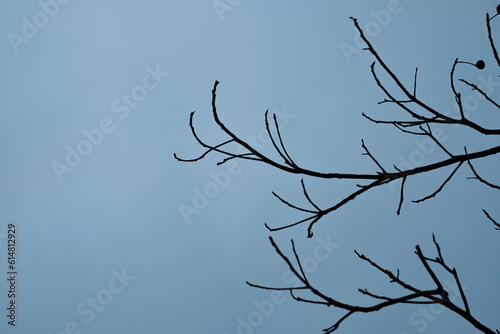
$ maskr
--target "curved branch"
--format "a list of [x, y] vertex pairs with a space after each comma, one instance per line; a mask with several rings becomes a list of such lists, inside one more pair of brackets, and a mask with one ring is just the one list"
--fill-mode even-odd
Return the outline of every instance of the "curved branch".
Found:
[[[360, 36], [367, 46], [366, 50], [367, 50], [371, 53], [397, 86], [408, 99], [405, 103], [412, 102], [437, 117], [438, 118], [432, 122], [437, 123], [460, 124], [471, 128], [480, 133], [488, 135], [500, 135], [500, 129], [487, 129], [463, 117], [463, 109], [461, 111], [462, 117], [461, 119], [455, 119], [444, 114], [431, 107], [417, 98], [414, 94], [410, 93], [393, 71], [388, 67], [379, 55], [365, 35], [356, 18], [351, 17], [357, 30], [360, 34]], [[399, 106], [408, 112], [410, 112], [408, 108], [404, 106], [402, 101], [398, 101], [391, 96], [385, 88], [383, 88], [384, 92], [389, 96], [392, 102], [396, 102]], [[418, 119], [422, 119], [424, 117], [413, 112], [411, 112], [412, 116]], [[378, 79], [376, 79], [377, 83], [381, 89], [383, 86]], [[456, 63], [456, 61], [452, 69], [452, 76]], [[457, 99], [460, 109], [461, 109], [461, 103]], [[374, 64], [372, 64], [372, 73], [374, 73], [373, 68]], [[454, 90], [455, 95], [460, 94], [455, 91]]]
[[483, 212], [490, 221], [496, 226], [495, 228], [496, 230], [500, 230], [500, 224], [496, 222], [497, 221], [493, 219], [486, 210], [483, 209]]
[[486, 22], [488, 34], [488, 38], [490, 42], [491, 47], [493, 54], [498, 66], [500, 67], [500, 59], [496, 48], [492, 37], [490, 22], [493, 17], [490, 20], [489, 15], [489, 13], [486, 13]]
[[[390, 278], [390, 282], [396, 283], [411, 293], [394, 298], [386, 296], [382, 296], [371, 293], [366, 289], [358, 289], [359, 292], [376, 300], [383, 300], [370, 306], [361, 306], [342, 302], [334, 298], [328, 296], [317, 289], [309, 282], [302, 267], [301, 262], [293, 241], [291, 240], [293, 254], [297, 262], [298, 270], [277, 245], [272, 237], [268, 237], [276, 252], [287, 265], [290, 270], [298, 279], [303, 285], [298, 287], [276, 288], [254, 284], [247, 282], [247, 284], [253, 287], [269, 290], [288, 290], [292, 296], [297, 301], [318, 305], [331, 306], [348, 311], [333, 325], [323, 330], [326, 333], [331, 333], [339, 328], [340, 324], [348, 318], [356, 313], [369, 313], [378, 311], [393, 305], [402, 304], [440, 304], [461, 316], [475, 327], [484, 333], [491, 334], [495, 332], [485, 326], [472, 316], [457, 274], [455, 268], [451, 269], [444, 262], [439, 245], [433, 234], [433, 239], [439, 256], [435, 260], [427, 259], [423, 254], [418, 244], [416, 247], [416, 253], [429, 276], [431, 277], [437, 288], [429, 290], [421, 290], [405, 282], [399, 278], [399, 270], [397, 275], [379, 265], [367, 257], [355, 251], [359, 258], [369, 263], [370, 265]], [[453, 275], [459, 287], [464, 304], [465, 310], [452, 303], [448, 296], [448, 292], [444, 289], [440, 280], [430, 266], [428, 262], [436, 262]], [[293, 293], [298, 290], [306, 290], [319, 299], [315, 300], [303, 298]]]
[[[494, 184], [487, 181], [481, 177], [478, 174], [469, 159], [467, 162], [476, 179], [480, 181], [481, 183], [485, 184], [490, 187], [494, 189], [499, 189], [500, 191], [500, 186]], [[467, 155], [467, 150], [468, 149], [464, 148], [466, 153]]]

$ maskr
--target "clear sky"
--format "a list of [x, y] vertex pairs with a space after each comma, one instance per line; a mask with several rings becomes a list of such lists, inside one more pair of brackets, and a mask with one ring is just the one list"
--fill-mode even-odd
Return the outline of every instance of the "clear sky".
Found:
[[[362, 111], [378, 119], [395, 115], [396, 109], [376, 103], [385, 97], [370, 77], [371, 54], [361, 52], [350, 16], [356, 17], [382, 56], [407, 85], [411, 85], [415, 67], [419, 66], [418, 95], [434, 107], [454, 112], [448, 74], [455, 58], [472, 62], [483, 58], [488, 66], [482, 72], [464, 64], [457, 69], [457, 76], [488, 85], [492, 97], [498, 97], [500, 84], [489, 48], [484, 21], [486, 11], [493, 13], [498, 3], [492, 0], [466, 1], [383, 0], [379, 1], [250, 1], [246, 0], [122, 1], [29, 0], [0, 2], [0, 84], [1, 98], [0, 141], [0, 268], [7, 279], [7, 233], [10, 221], [16, 226], [16, 327], [7, 324], [8, 280], [0, 280], [0, 333], [147, 333], [212, 334], [319, 333], [345, 313], [332, 308], [296, 303], [289, 295], [249, 288], [244, 282], [287, 287], [295, 282], [269, 243], [264, 222], [277, 227], [304, 218], [272, 197], [271, 190], [296, 203], [303, 204], [299, 175], [286, 175], [266, 165], [239, 161], [217, 167], [220, 156], [212, 155], [197, 163], [177, 163], [172, 154], [189, 159], [204, 152], [192, 136], [188, 125], [189, 113], [196, 110], [195, 123], [201, 137], [213, 145], [227, 139], [211, 120], [211, 90], [216, 79], [220, 81], [217, 104], [221, 119], [240, 136], [256, 143], [264, 152], [272, 155], [271, 145], [263, 135], [265, 110], [276, 113], [290, 154], [301, 166], [322, 171], [376, 172], [376, 165], [362, 153], [361, 138], [384, 166], [415, 166], [445, 158], [444, 152], [390, 128], [368, 122], [361, 115]], [[394, 296], [404, 293], [354, 255], [355, 248], [423, 289], [434, 287], [413, 252], [417, 243], [430, 258], [435, 256], [431, 235], [435, 232], [447, 261], [459, 271], [474, 315], [488, 326], [499, 328], [499, 237], [481, 212], [482, 207], [499, 218], [498, 193], [471, 179], [469, 169], [463, 167], [436, 198], [418, 205], [410, 202], [433, 192], [451, 170], [408, 179], [402, 215], [396, 216], [400, 187], [384, 186], [363, 196], [317, 223], [314, 238], [306, 239], [306, 225], [271, 234], [289, 256], [293, 237], [314, 283], [341, 301], [370, 305], [373, 300], [358, 295], [357, 287]], [[455, 315], [436, 307], [409, 305], [351, 317], [341, 327], [338, 333], [473, 333], [475, 329]], [[305, 179], [312, 197], [325, 208], [355, 189], [355, 182]], [[461, 154], [464, 146], [477, 149], [494, 145], [494, 138], [482, 138], [460, 129], [442, 128], [448, 150]], [[469, 100], [468, 111], [477, 122], [498, 128], [499, 114], [462, 85], [458, 87]], [[498, 157], [476, 165], [487, 178], [498, 181]], [[492, 24], [500, 45], [500, 19]], [[453, 296], [452, 278], [441, 272]]]

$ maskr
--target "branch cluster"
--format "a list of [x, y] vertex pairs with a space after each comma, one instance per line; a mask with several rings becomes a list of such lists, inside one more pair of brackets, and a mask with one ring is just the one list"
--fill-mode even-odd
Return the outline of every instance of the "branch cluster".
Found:
[[[370, 306], [360, 306], [342, 302], [335, 298], [328, 296], [313, 286], [305, 274], [293, 240], [291, 241], [293, 254], [296, 261], [295, 265], [279, 248], [271, 236], [269, 240], [277, 253], [288, 266], [292, 273], [298, 278], [302, 285], [294, 287], [270, 287], [246, 282], [253, 287], [269, 290], [287, 290], [296, 301], [327, 306], [331, 306], [347, 311], [344, 315], [330, 327], [324, 329], [324, 333], [331, 333], [339, 328], [340, 324], [355, 313], [371, 313], [393, 305], [402, 304], [440, 304], [458, 314], [482, 332], [494, 334], [495, 332], [481, 324], [472, 314], [456, 269], [448, 266], [443, 257], [440, 246], [433, 234], [433, 241], [438, 255], [434, 258], [426, 257], [418, 244], [415, 252], [425, 270], [433, 282], [435, 286], [429, 289], [418, 288], [402, 279], [398, 269], [396, 273], [384, 268], [363, 254], [355, 251], [358, 258], [364, 261], [389, 278], [390, 282], [399, 285], [406, 293], [396, 297], [392, 297], [375, 294], [365, 289], [357, 289], [360, 293], [378, 301]], [[459, 289], [462, 305], [458, 305], [452, 302], [440, 279], [432, 267], [433, 264], [443, 269], [453, 277]], [[300, 290], [305, 290], [315, 297], [314, 299], [302, 297], [296, 293]]]
[[[341, 200], [330, 205], [326, 208], [322, 208], [312, 200], [303, 179], [301, 179], [302, 193], [311, 207], [305, 208], [291, 203], [274, 192], [272, 193], [280, 202], [293, 209], [305, 213], [307, 217], [275, 228], [265, 224], [269, 231], [277, 231], [308, 223], [307, 236], [312, 237], [312, 229], [315, 224], [328, 214], [340, 208], [369, 190], [401, 179], [399, 202], [396, 214], [400, 214], [404, 200], [404, 189], [407, 179], [415, 175], [442, 169], [450, 169], [449, 174], [439, 187], [428, 195], [412, 201], [418, 203], [434, 198], [439, 194], [462, 166], [468, 166], [473, 175], [470, 179], [475, 179], [490, 188], [500, 190], [500, 186], [481, 176], [473, 165], [473, 161], [494, 156], [500, 153], [500, 145], [493, 145], [487, 149], [471, 152], [465, 146], [462, 152], [453, 152], [444, 145], [433, 132], [433, 126], [437, 125], [462, 126], [482, 135], [491, 136], [500, 135], [500, 128], [486, 127], [471, 120], [466, 115], [458, 85], [475, 91], [494, 107], [500, 110], [500, 103], [474, 83], [461, 78], [456, 79], [457, 67], [463, 64], [474, 66], [479, 70], [485, 69], [486, 63], [481, 59], [474, 63], [455, 59], [451, 67], [450, 76], [450, 87], [459, 111], [459, 117], [452, 117], [423, 101], [417, 94], [417, 80], [418, 68], [415, 69], [412, 87], [407, 87], [387, 65], [364, 34], [356, 19], [351, 17], [355, 27], [366, 45], [365, 50], [369, 51], [376, 60], [370, 66], [372, 75], [376, 84], [387, 97], [379, 103], [395, 104], [402, 110], [402, 118], [393, 120], [382, 120], [371, 117], [363, 113], [364, 117], [373, 123], [392, 125], [404, 134], [427, 137], [439, 147], [444, 157], [439, 161], [418, 167], [402, 170], [395, 166], [387, 168], [372, 154], [362, 139], [361, 144], [364, 153], [376, 166], [376, 171], [367, 174], [334, 172], [321, 172], [305, 168], [295, 161], [288, 152], [278, 126], [276, 115], [272, 114], [272, 122], [266, 110], [265, 115], [265, 128], [279, 159], [274, 159], [260, 152], [235, 134], [220, 120], [216, 105], [216, 92], [219, 82], [215, 81], [212, 92], [212, 112], [215, 123], [229, 138], [225, 141], [214, 145], [206, 143], [198, 136], [194, 124], [194, 111], [190, 115], [189, 124], [194, 137], [205, 150], [200, 156], [190, 159], [181, 158], [174, 154], [177, 161], [194, 162], [204, 158], [208, 153], [215, 152], [221, 154], [223, 158], [218, 165], [234, 159], [258, 161], [287, 173], [324, 179], [333, 179], [362, 180], [367, 184], [356, 184], [356, 188]], [[302, 284], [301, 286], [277, 288], [247, 283], [253, 287], [272, 290], [287, 290], [296, 301], [335, 307], [347, 311], [344, 315], [324, 332], [331, 333], [337, 329], [343, 321], [356, 313], [367, 313], [374, 312], [393, 305], [404, 304], [440, 304], [459, 315], [483, 333], [500, 333], [490, 329], [478, 321], [472, 314], [456, 269], [448, 266], [442, 255], [440, 246], [433, 235], [437, 256], [433, 258], [424, 255], [419, 245], [415, 246], [415, 253], [426, 272], [433, 282], [433, 288], [418, 288], [400, 277], [399, 270], [395, 273], [381, 266], [366, 256], [355, 251], [358, 257], [389, 278], [390, 282], [400, 286], [404, 292], [400, 296], [392, 297], [375, 294], [365, 289], [359, 289], [359, 292], [377, 301], [372, 306], [362, 306], [346, 303], [327, 295], [315, 288], [306, 276], [292, 239], [292, 249], [296, 264], [291, 261], [280, 249], [270, 236], [270, 241], [275, 250]], [[436, 265], [453, 277], [460, 291], [461, 306], [452, 302], [434, 269]], [[486, 14], [486, 26], [488, 38], [496, 64], [500, 69], [500, 60], [492, 32], [492, 20], [500, 14], [500, 4], [495, 15]], [[396, 88], [395, 92], [388, 89], [387, 84], [380, 79], [379, 68], [382, 72]], [[486, 218], [494, 225], [496, 230], [500, 230], [500, 224], [483, 209]], [[236, 144], [245, 149], [242, 153], [236, 153], [227, 147], [231, 144]], [[302, 291], [308, 292], [314, 298], [304, 298]]]
[[[415, 71], [414, 81], [412, 89], [407, 88], [383, 60], [367, 38], [355, 18], [351, 18], [362, 39], [367, 44], [366, 48], [376, 59], [371, 66], [371, 72], [377, 85], [387, 97], [379, 103], [395, 103], [409, 118], [398, 120], [377, 120], [362, 113], [364, 117], [376, 124], [390, 124], [406, 134], [429, 137], [445, 154], [442, 160], [422, 166], [403, 170], [395, 166], [393, 172], [384, 167], [369, 150], [362, 139], [363, 154], [369, 157], [377, 167], [376, 171], [368, 174], [333, 172], [320, 172], [302, 167], [292, 159], [286, 148], [274, 113], [270, 124], [268, 111], [265, 112], [265, 128], [280, 159], [276, 160], [265, 155], [235, 134], [220, 120], [216, 106], [216, 92], [219, 81], [215, 82], [212, 92], [212, 109], [213, 117], [217, 125], [230, 139], [215, 145], [207, 144], [197, 135], [194, 124], [194, 112], [191, 113], [189, 124], [193, 135], [200, 145], [206, 149], [200, 156], [190, 159], [183, 159], [174, 154], [177, 160], [185, 162], [196, 162], [212, 152], [216, 152], [225, 156], [218, 166], [232, 159], [238, 159], [258, 161], [288, 173], [324, 179], [339, 179], [362, 180], [369, 182], [366, 186], [357, 184], [357, 188], [338, 202], [334, 203], [325, 209], [320, 209], [309, 197], [304, 184], [304, 180], [301, 180], [304, 195], [313, 208], [303, 209], [289, 203], [274, 193], [279, 200], [290, 207], [309, 214], [305, 219], [277, 227], [265, 226], [271, 231], [277, 231], [308, 222], [308, 238], [313, 236], [312, 228], [320, 219], [371, 189], [394, 181], [402, 180], [397, 214], [400, 214], [404, 200], [404, 187], [408, 177], [445, 168], [452, 167], [448, 176], [437, 189], [426, 196], [412, 201], [418, 203], [436, 197], [465, 162], [470, 167], [475, 179], [494, 189], [500, 189], [500, 187], [480, 176], [473, 166], [472, 161], [485, 158], [500, 153], [500, 145], [469, 153], [464, 146], [464, 152], [450, 152], [434, 134], [431, 127], [436, 124], [467, 127], [483, 135], [500, 135], [500, 128], [486, 128], [468, 119], [465, 114], [461, 95], [455, 86], [455, 74], [457, 65], [462, 63], [472, 65], [480, 70], [485, 67], [484, 61], [480, 60], [475, 63], [466, 62], [455, 59], [450, 74], [450, 83], [460, 114], [460, 118], [453, 118], [434, 108], [417, 97], [417, 79], [418, 67]], [[404, 97], [398, 98], [388, 90], [377, 74], [375, 67], [376, 62], [393, 82]], [[490, 103], [500, 109], [500, 104], [477, 85], [464, 79], [457, 79], [480, 94]], [[234, 142], [245, 149], [243, 153], [235, 153], [225, 147]], [[490, 22], [496, 15], [490, 18], [487, 14], [488, 37], [492, 41]], [[490, 45], [497, 60], [498, 54], [493, 43]]]

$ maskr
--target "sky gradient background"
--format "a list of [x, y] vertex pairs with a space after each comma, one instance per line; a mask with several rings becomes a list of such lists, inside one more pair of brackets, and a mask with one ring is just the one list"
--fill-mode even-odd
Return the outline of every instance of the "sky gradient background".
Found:
[[[439, 150], [389, 127], [372, 124], [361, 116], [362, 111], [376, 118], [389, 118], [399, 110], [376, 102], [384, 98], [368, 71], [373, 58], [356, 45], [352, 15], [366, 28], [379, 53], [406, 84], [411, 85], [415, 66], [419, 67], [418, 93], [421, 98], [437, 108], [453, 112], [453, 96], [449, 86], [449, 72], [455, 58], [473, 62], [483, 58], [488, 66], [482, 71], [466, 65], [458, 67], [456, 75], [478, 83], [492, 81], [490, 96], [499, 97], [498, 71], [493, 65], [484, 22], [485, 12], [494, 13], [497, 1], [378, 1], [162, 1], [38, 1], [0, 2], [2, 113], [0, 123], [0, 256], [2, 275], [6, 275], [6, 234], [9, 221], [17, 223], [18, 296], [17, 327], [6, 324], [7, 281], [0, 282], [0, 333], [214, 333], [319, 333], [345, 313], [339, 310], [294, 302], [287, 293], [280, 296], [246, 286], [245, 281], [272, 286], [290, 286], [294, 281], [269, 243], [265, 222], [276, 227], [304, 218], [272, 197], [272, 190], [294, 203], [304, 204], [298, 175], [286, 175], [263, 164], [243, 162], [218, 166], [221, 156], [211, 155], [197, 163], [179, 163], [172, 154], [191, 159], [204, 152], [192, 136], [188, 125], [189, 113], [196, 110], [195, 123], [201, 137], [213, 144], [227, 140], [211, 119], [211, 90], [215, 80], [219, 80], [217, 107], [222, 121], [243, 138], [256, 138], [264, 153], [275, 154], [263, 136], [265, 109], [283, 116], [279, 119], [288, 151], [299, 165], [321, 171], [376, 172], [376, 165], [362, 153], [361, 137], [383, 165], [405, 167], [437, 161], [446, 156]], [[429, 257], [435, 257], [431, 234], [435, 233], [448, 263], [459, 270], [473, 314], [491, 328], [498, 327], [499, 235], [482, 215], [482, 207], [498, 218], [498, 193], [471, 179], [469, 169], [463, 167], [435, 199], [419, 204], [409, 202], [432, 193], [452, 170], [442, 171], [407, 179], [403, 214], [396, 216], [400, 188], [387, 186], [373, 190], [317, 223], [314, 238], [306, 239], [306, 225], [272, 234], [284, 251], [291, 255], [290, 238], [294, 239], [301, 256], [307, 260], [312, 282], [342, 301], [370, 305], [373, 301], [358, 294], [357, 287], [395, 296], [403, 292], [354, 256], [355, 248], [423, 289], [434, 287], [413, 252], [417, 243]], [[472, 333], [475, 329], [455, 315], [441, 309], [410, 305], [390, 308], [374, 314], [353, 316], [343, 323], [338, 333]], [[311, 196], [324, 208], [355, 190], [355, 182], [305, 179]], [[462, 129], [442, 128], [448, 150], [461, 154], [465, 142], [470, 150], [489, 147], [496, 138], [482, 138]], [[461, 85], [472, 120], [497, 128], [500, 115]], [[79, 148], [89, 153], [58, 178], [53, 163], [66, 164], [67, 154]], [[487, 179], [498, 182], [498, 157], [475, 165]], [[12, 34], [29, 36], [19, 46], [11, 43]], [[93, 133], [95, 144], [85, 146], [86, 134]], [[184, 216], [180, 209], [189, 206], [197, 212]], [[39, 19], [37, 31], [23, 27]], [[216, 11], [215, 4], [225, 3], [225, 11]], [[500, 20], [494, 21], [493, 30], [500, 31]], [[211, 194], [204, 202], [195, 194]], [[390, 18], [379, 15], [391, 8]], [[52, 15], [39, 14], [44, 6]], [[93, 129], [108, 131], [100, 137]], [[341, 51], [352, 47], [352, 55]]]

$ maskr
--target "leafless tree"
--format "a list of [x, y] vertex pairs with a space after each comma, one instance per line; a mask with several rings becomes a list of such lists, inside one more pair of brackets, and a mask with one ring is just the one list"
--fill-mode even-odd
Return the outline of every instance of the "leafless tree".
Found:
[[[314, 225], [327, 215], [339, 209], [357, 197], [377, 187], [401, 180], [399, 202], [396, 214], [400, 214], [404, 200], [405, 181], [414, 175], [445, 169], [450, 166], [451, 172], [439, 187], [423, 198], [412, 200], [416, 203], [428, 200], [436, 196], [454, 176], [459, 168], [468, 165], [472, 174], [470, 178], [476, 179], [488, 187], [496, 189], [500, 187], [480, 175], [472, 163], [477, 160], [488, 158], [500, 153], [500, 146], [492, 146], [487, 149], [471, 152], [464, 147], [463, 152], [455, 153], [446, 148], [433, 132], [434, 126], [459, 126], [471, 129], [476, 133], [489, 136], [500, 135], [500, 128], [492, 128], [477, 123], [469, 119], [464, 111], [462, 96], [457, 87], [474, 90], [483, 97], [494, 108], [500, 109], [500, 101], [496, 101], [476, 84], [455, 76], [458, 64], [467, 64], [482, 70], [486, 65], [484, 61], [471, 62], [455, 59], [451, 67], [450, 76], [450, 84], [460, 116], [455, 118], [450, 116], [426, 103], [417, 96], [417, 78], [418, 68], [416, 68], [412, 87], [406, 87], [380, 56], [359, 25], [357, 19], [350, 17], [366, 46], [364, 50], [371, 53], [375, 60], [370, 67], [371, 73], [376, 84], [386, 96], [380, 103], [394, 104], [401, 109], [401, 119], [385, 120], [376, 119], [363, 113], [364, 117], [373, 123], [393, 126], [407, 135], [428, 137], [444, 152], [445, 158], [437, 162], [406, 170], [393, 166], [394, 170], [386, 168], [373, 156], [362, 139], [363, 154], [369, 157], [379, 170], [369, 174], [344, 173], [336, 172], [324, 173], [304, 168], [294, 161], [287, 151], [274, 114], [270, 122], [267, 110], [265, 114], [265, 127], [275, 150], [281, 159], [276, 160], [260, 152], [230, 130], [220, 119], [216, 107], [216, 92], [219, 81], [215, 82], [212, 92], [212, 107], [213, 119], [223, 133], [228, 136], [228, 140], [215, 145], [208, 144], [199, 137], [194, 127], [194, 111], [190, 116], [189, 124], [193, 135], [200, 145], [206, 149], [201, 156], [191, 159], [183, 159], [174, 154], [177, 160], [187, 162], [196, 162], [212, 152], [220, 153], [224, 157], [217, 165], [223, 164], [232, 159], [238, 159], [258, 161], [287, 173], [298, 174], [323, 179], [347, 179], [367, 182], [367, 184], [356, 184], [356, 188], [342, 199], [326, 208], [321, 208], [310, 197], [303, 179], [301, 183], [303, 195], [312, 207], [306, 208], [295, 205], [273, 192], [274, 196], [285, 205], [306, 215], [303, 219], [278, 227], [266, 226], [269, 231], [285, 230], [298, 225], [307, 224], [307, 236], [312, 238]], [[303, 285], [296, 287], [268, 287], [247, 282], [250, 286], [270, 290], [287, 290], [296, 301], [335, 307], [345, 310], [345, 314], [331, 327], [324, 329], [325, 334], [336, 330], [343, 321], [355, 313], [369, 313], [397, 304], [440, 304], [457, 314], [483, 333], [500, 333], [498, 329], [494, 330], [479, 322], [472, 314], [456, 269], [446, 263], [439, 244], [433, 234], [433, 239], [436, 255], [432, 257], [426, 256], [418, 244], [415, 248], [415, 252], [425, 271], [436, 285], [433, 289], [424, 289], [418, 288], [400, 278], [399, 270], [395, 273], [382, 267], [368, 257], [355, 251], [358, 257], [389, 278], [390, 282], [401, 286], [406, 293], [398, 297], [390, 297], [376, 294], [360, 288], [359, 292], [372, 298], [376, 302], [371, 306], [359, 306], [342, 302], [329, 296], [315, 288], [307, 278], [292, 239], [292, 250], [295, 263], [285, 255], [272, 238], [269, 238], [273, 248]], [[436, 273], [435, 267], [439, 267], [452, 276], [460, 291], [460, 303], [451, 302], [440, 278]], [[500, 59], [494, 41], [492, 30], [493, 19], [500, 14], [500, 4], [494, 16], [486, 15], [486, 30], [493, 56], [496, 62], [494, 66], [500, 68]], [[387, 85], [376, 72], [380, 70], [397, 89], [394, 91], [387, 88]], [[484, 214], [489, 222], [493, 223], [496, 230], [500, 230], [500, 224], [483, 208]], [[227, 148], [231, 144], [237, 144], [245, 149], [245, 153], [237, 153]], [[297, 290], [305, 290], [312, 298], [306, 298], [297, 295]]]

